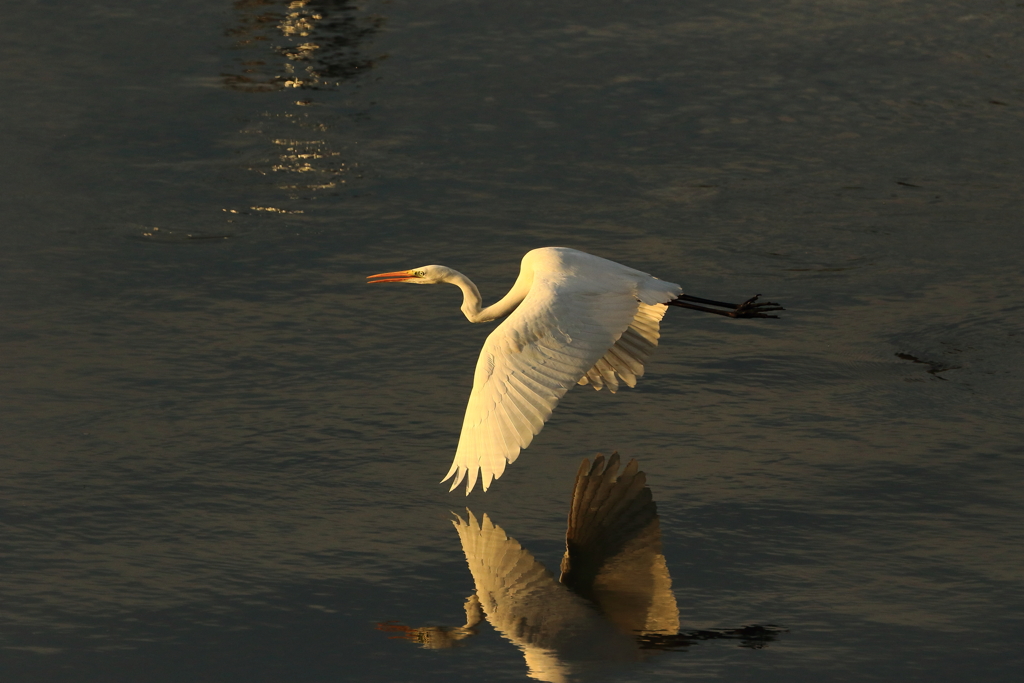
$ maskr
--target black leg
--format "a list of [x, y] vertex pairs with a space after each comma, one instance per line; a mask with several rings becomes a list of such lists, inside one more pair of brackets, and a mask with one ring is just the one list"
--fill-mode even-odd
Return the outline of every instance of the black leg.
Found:
[[730, 316], [731, 311], [714, 309], [692, 304], [680, 302], [678, 298], [668, 303], [668, 305], [680, 307], [704, 312], [726, 316]]
[[700, 304], [704, 304], [734, 309], [742, 305], [743, 304], [726, 303], [697, 297], [685, 294], [678, 296], [678, 300], [686, 301]]
[[[682, 295], [668, 304], [670, 305], [736, 318], [778, 318], [778, 316], [766, 314], [771, 311], [786, 310], [774, 302], [757, 303], [760, 295], [756, 295], [741, 304], [732, 304], [703, 299], [686, 295]], [[716, 306], [720, 306], [725, 310], [720, 310], [690, 303], [684, 303], [688, 301], [693, 301]]]

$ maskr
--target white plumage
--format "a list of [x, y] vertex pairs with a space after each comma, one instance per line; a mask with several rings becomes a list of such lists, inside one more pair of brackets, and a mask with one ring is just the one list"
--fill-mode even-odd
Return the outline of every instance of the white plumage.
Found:
[[[507, 295], [493, 305], [482, 309], [479, 289], [465, 275], [445, 266], [436, 265], [370, 276], [371, 281], [419, 284], [450, 283], [460, 287], [464, 295], [462, 310], [470, 322], [485, 322], [509, 315], [486, 339], [477, 364], [472, 389], [455, 458], [445, 480], [454, 476], [452, 491], [465, 479], [467, 496], [479, 478], [485, 491], [541, 430], [560, 399], [573, 384], [586, 384], [615, 392], [621, 382], [633, 388], [644, 371], [644, 362], [658, 344], [660, 323], [668, 303], [736, 317], [769, 317], [759, 312], [765, 305], [752, 306], [754, 299], [738, 306], [682, 296], [682, 287], [612, 261], [569, 248], [549, 247], [529, 251], [523, 258], [519, 277]], [[729, 313], [679, 302], [680, 298], [733, 308]]]
[[[459, 443], [452, 467], [444, 479], [454, 476], [453, 489], [468, 475], [467, 493], [475, 486], [478, 471], [485, 491], [540, 431], [564, 393], [574, 384], [590, 382], [597, 390], [606, 385], [615, 392], [620, 380], [632, 388], [643, 373], [643, 362], [659, 340], [658, 324], [666, 309], [663, 304], [681, 294], [681, 287], [604, 259], [570, 249], [549, 248], [530, 251], [523, 260], [522, 269], [532, 283], [524, 300], [486, 340], [479, 357]], [[632, 333], [623, 339], [628, 328]]]

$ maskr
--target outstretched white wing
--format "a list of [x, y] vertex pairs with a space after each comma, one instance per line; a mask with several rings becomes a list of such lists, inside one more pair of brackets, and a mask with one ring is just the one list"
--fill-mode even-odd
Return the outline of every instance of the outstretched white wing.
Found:
[[660, 335], [660, 323], [668, 307], [662, 304], [651, 305], [640, 303], [633, 320], [612, 347], [577, 382], [582, 385], [590, 384], [598, 391], [606, 385], [611, 393], [616, 393], [620, 380], [631, 388], [635, 387], [637, 379], [644, 374], [644, 362], [657, 346]]
[[665, 311], [664, 304], [680, 296], [681, 287], [611, 261], [571, 249], [552, 247], [532, 250], [524, 257], [517, 285], [526, 284], [530, 289], [519, 305], [487, 339], [480, 354], [456, 456], [445, 480], [454, 476], [452, 491], [465, 479], [467, 496], [475, 485], [479, 473], [485, 491], [541, 429], [565, 391], [585, 377], [597, 387], [608, 385], [614, 390], [618, 385], [617, 377], [632, 387], [643, 370], [643, 361], [657, 344], [659, 323]]
[[480, 471], [484, 491], [503, 472], [507, 462], [513, 462], [541, 429], [562, 396], [605, 354], [634, 318], [638, 305], [636, 297], [615, 292], [587, 291], [569, 284], [535, 279], [531, 290], [517, 309], [489, 335], [480, 353], [458, 447], [452, 467], [445, 479], [456, 474], [452, 491], [468, 473], [467, 494], [473, 489]]

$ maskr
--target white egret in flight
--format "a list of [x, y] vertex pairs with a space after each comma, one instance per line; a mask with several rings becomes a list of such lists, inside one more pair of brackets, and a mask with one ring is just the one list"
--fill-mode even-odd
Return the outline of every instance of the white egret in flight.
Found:
[[621, 382], [632, 388], [644, 371], [643, 363], [658, 344], [660, 322], [669, 305], [738, 318], [774, 318], [766, 312], [784, 309], [771, 302], [757, 303], [758, 295], [741, 304], [730, 304], [684, 295], [680, 286], [609, 260], [569, 248], [551, 247], [532, 250], [523, 257], [519, 276], [510, 291], [494, 305], [483, 307], [479, 290], [469, 278], [455, 270], [438, 264], [368, 276], [370, 282], [402, 282], [412, 284], [450, 283], [462, 289], [464, 300], [461, 309], [470, 322], [485, 322], [508, 316], [488, 337], [480, 353], [457, 451], [451, 469], [442, 482], [454, 476], [452, 491], [466, 478], [466, 495], [474, 488], [479, 474], [485, 492], [541, 430], [560, 399], [573, 384], [591, 384], [597, 391], [606, 385], [613, 394]]

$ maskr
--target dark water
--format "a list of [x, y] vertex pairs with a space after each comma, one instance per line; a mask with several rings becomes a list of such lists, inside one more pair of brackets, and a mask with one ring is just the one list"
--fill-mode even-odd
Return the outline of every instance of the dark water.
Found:
[[[473, 584], [449, 511], [483, 513], [557, 571], [572, 481], [581, 458], [614, 449], [641, 462], [658, 505], [664, 551], [683, 630], [775, 623], [790, 630], [760, 650], [717, 639], [591, 676], [609, 680], [1019, 680], [1024, 612], [1023, 235], [1024, 137], [1024, 5], [1008, 0], [846, 0], [530, 3], [272, 0], [74, 3], [42, 0], [7, 6], [0, 49], [6, 77], [0, 163], [0, 670], [15, 681], [434, 681], [525, 680], [524, 655], [488, 626], [452, 650], [428, 650], [375, 629], [378, 622], [458, 627]], [[473, 276], [490, 302], [511, 285], [525, 251], [546, 244], [582, 248], [680, 283], [691, 293], [726, 300], [762, 292], [788, 306], [782, 321], [734, 321], [670, 310], [659, 349], [635, 391], [570, 391], [538, 439], [488, 492], [465, 498], [436, 483], [451, 464], [477, 351], [492, 326], [465, 323], [456, 288], [364, 287], [366, 274], [441, 262]]]

